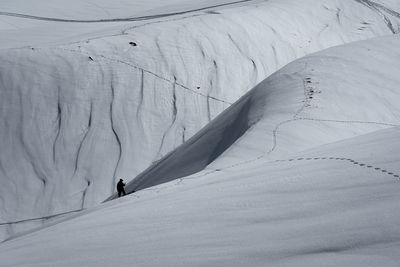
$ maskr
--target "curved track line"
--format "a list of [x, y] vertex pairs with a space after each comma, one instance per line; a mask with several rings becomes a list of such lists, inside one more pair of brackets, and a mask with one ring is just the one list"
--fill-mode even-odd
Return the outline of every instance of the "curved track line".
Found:
[[85, 20], [64, 19], [51, 17], [36, 16], [27, 14], [0, 11], [0, 16], [5, 16], [36, 20], [57, 22], [78, 23], [98, 23], [117, 22], [121, 22], [140, 21], [160, 18], [173, 16], [207, 10], [212, 8], [216, 8], [220, 7], [233, 5], [241, 3], [257, 1], [255, 0], [241, 0], [238, 1], [210, 6], [182, 11], [178, 12], [164, 13], [153, 15], [133, 17], [121, 18], [107, 19]]
[[[295, 118], [293, 119], [287, 120], [279, 123], [275, 128], [273, 131], [273, 144], [270, 150], [264, 152], [260, 155], [254, 158], [231, 165], [220, 168], [214, 170], [210, 170], [210, 171], [206, 173], [195, 177], [196, 178], [205, 176], [215, 172], [236, 167], [254, 162], [270, 154], [276, 149], [277, 145], [278, 131], [281, 126], [285, 124], [300, 120], [309, 120], [325, 122], [347, 123], [351, 124], [354, 123], [359, 123], [374, 124], [392, 126], [400, 126], [400, 125], [385, 123], [376, 122], [372, 122], [366, 121], [367, 122], [359, 121], [347, 121], [325, 120], [321, 119], [301, 118]], [[185, 178], [180, 178], [183, 179]]]
[[[280, 127], [285, 124], [300, 120], [304, 120], [324, 122], [344, 123], [353, 124], [370, 124], [390, 126], [393, 127], [400, 126], [400, 124], [370, 121], [347, 121], [343, 120], [323, 119], [310, 118], [300, 117], [299, 116], [303, 111], [311, 102], [310, 93], [308, 86], [311, 82], [311, 78], [303, 78], [303, 82], [304, 98], [303, 103], [299, 109], [295, 112], [292, 118], [282, 121], [277, 124], [272, 132], [272, 139], [273, 139], [271, 148], [267, 151], [265, 151], [261, 154], [255, 158], [240, 162], [227, 166], [213, 170], [211, 170], [201, 175], [195, 176], [194, 178], [202, 177], [222, 170], [229, 169], [254, 162], [272, 153], [276, 149], [277, 145], [278, 132]], [[183, 177], [178, 180], [178, 183], [182, 182], [185, 178]], [[304, 70], [307, 69], [307, 63], [304, 64]], [[393, 175], [397, 178], [399, 176]], [[187, 179], [192, 179], [191, 177]]]
[[381, 4], [368, 0], [355, 0], [356, 2], [361, 4], [369, 8], [374, 11], [375, 11], [382, 16], [387, 26], [393, 34], [397, 34], [399, 31], [398, 27], [397, 29], [396, 29], [393, 24], [389, 17], [384, 14], [384, 12], [385, 12], [397, 18], [400, 18], [400, 13], [397, 12]]
[[372, 124], [379, 125], [390, 126], [395, 127], [400, 126], [400, 124], [388, 123], [383, 122], [367, 121], [353, 121], [339, 120], [327, 119], [309, 118], [304, 117], [300, 117], [296, 119], [299, 120], [306, 120], [310, 121], [329, 122], [341, 123], [356, 124]]
[[[320, 160], [326, 160], [345, 161], [357, 166], [362, 167], [376, 171], [380, 172], [387, 175], [400, 180], [400, 174], [396, 173], [397, 172], [387, 170], [379, 167], [375, 167], [374, 165], [370, 164], [362, 163], [353, 159], [349, 158], [341, 157], [301, 157], [297, 158], [293, 158], [266, 162], [266, 164], [270, 163], [287, 162], [301, 161]], [[201, 175], [196, 176], [192, 177], [185, 177], [178, 179], [176, 185], [183, 183], [182, 181], [195, 179], [206, 176], [210, 174], [232, 168], [237, 166], [246, 164], [251, 162], [249, 161], [230, 166], [223, 168], [214, 169], [207, 172]], [[253, 162], [258, 159], [254, 159]]]
[[21, 223], [40, 220], [45, 220], [60, 216], [69, 214], [79, 212], [86, 209], [78, 209], [76, 210], [69, 211], [67, 212], [59, 213], [51, 215], [40, 217], [31, 218], [25, 219], [9, 222], [4, 222], [0, 223], [0, 226], [5, 225], [9, 225]]
[[[257, 157], [247, 160], [230, 165], [215, 169], [210, 170], [200, 175], [194, 176], [190, 178], [186, 178], [184, 177], [175, 179], [178, 180], [176, 184], [182, 183], [185, 179], [193, 179], [206, 176], [213, 173], [224, 170], [233, 168], [239, 166], [248, 164], [256, 161], [272, 153], [276, 149], [277, 145], [278, 132], [280, 127], [285, 124], [300, 120], [307, 120], [324, 122], [345, 123], [354, 124], [352, 123], [363, 124], [371, 124], [391, 126], [400, 126], [400, 124], [386, 123], [382, 122], [364, 121], [352, 121], [321, 119], [306, 118], [298, 117], [302, 112], [310, 103], [312, 98], [310, 98], [308, 84], [311, 78], [303, 78], [304, 96], [303, 104], [296, 110], [291, 119], [289, 119], [282, 121], [277, 124], [272, 132], [273, 138], [273, 142], [271, 148], [267, 151], [265, 151]], [[394, 177], [398, 178], [398, 174], [393, 174]], [[307, 67], [307, 63], [305, 63], [304, 69], [308, 68]]]
[[173, 85], [175, 84], [185, 90], [189, 91], [194, 94], [216, 101], [224, 103], [230, 105], [234, 104], [233, 103], [222, 99], [201, 93], [185, 85], [175, 81], [176, 80], [171, 80], [160, 75], [152, 71], [143, 68], [133, 64], [119, 59], [109, 58], [103, 55], [86, 53], [82, 51], [69, 49], [59, 48], [51, 48], [70, 52], [92, 57], [99, 57], [109, 61], [117, 63], [126, 65], [130, 67], [134, 68], [149, 74], [157, 78], [165, 81]]
[[[325, 156], [327, 157], [303, 157], [278, 160], [268, 162], [266, 163], [285, 162], [304, 161], [327, 160], [341, 161], [345, 161], [351, 164], [355, 165], [376, 171], [377, 171], [395, 178], [400, 180], [400, 175], [393, 171], [391, 171], [375, 166], [371, 164], [362, 163], [353, 159], [349, 158], [341, 157], [331, 157]], [[32, 221], [50, 219], [59, 216], [73, 213], [81, 211], [86, 209], [79, 209], [71, 211], [52, 215], [42, 217], [26, 219], [21, 220], [12, 222], [0, 223], [0, 225], [6, 225], [15, 224]], [[190, 180], [195, 179], [226, 169], [232, 168], [230, 165], [229, 167], [212, 170], [202, 175], [197, 176], [188, 178], [180, 178], [175, 185], [182, 183], [185, 180]], [[153, 189], [146, 188], [142, 190], [148, 191]]]
[[396, 178], [400, 178], [400, 175], [392, 171], [387, 170], [379, 167], [375, 167], [374, 165], [370, 164], [362, 163], [353, 159], [349, 158], [339, 157], [300, 157], [298, 158], [293, 158], [282, 160], [277, 160], [274, 162], [285, 162], [302, 161], [323, 160], [345, 161], [357, 166], [371, 169], [372, 170], [378, 171], [393, 177]]
[[400, 18], [400, 13], [387, 7], [383, 5], [370, 0], [354, 0], [357, 2], [371, 8], [371, 7], [375, 8], [379, 10], [383, 10], [393, 16]]

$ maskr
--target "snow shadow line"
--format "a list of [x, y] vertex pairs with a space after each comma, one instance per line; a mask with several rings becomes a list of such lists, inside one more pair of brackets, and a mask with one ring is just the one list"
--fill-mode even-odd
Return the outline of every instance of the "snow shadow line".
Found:
[[[193, 179], [203, 177], [216, 172], [221, 171], [243, 165], [251, 163], [261, 159], [266, 156], [271, 154], [277, 148], [278, 142], [277, 143], [279, 129], [282, 125], [290, 123], [296, 121], [305, 120], [323, 122], [343, 123], [352, 124], [368, 124], [389, 126], [391, 127], [400, 126], [400, 125], [391, 123], [380, 122], [370, 121], [361, 121], [351, 120], [347, 121], [343, 120], [323, 119], [300, 117], [299, 115], [303, 112], [305, 108], [309, 106], [313, 98], [310, 95], [310, 89], [309, 85], [312, 83], [311, 78], [307, 77], [302, 79], [303, 86], [303, 90], [304, 98], [303, 103], [295, 112], [291, 118], [280, 122], [276, 125], [272, 132], [273, 139], [271, 148], [267, 151], [265, 151], [258, 156], [254, 158], [240, 162], [227, 166], [208, 171], [203, 174], [191, 177], [192, 178], [177, 178], [178, 182], [175, 184], [179, 184], [188, 179]], [[399, 175], [388, 171], [383, 169], [382, 172], [387, 174], [392, 175], [396, 178], [399, 178]], [[307, 69], [308, 65], [306, 61], [303, 68], [303, 70]], [[371, 166], [363, 164], [362, 162], [360, 166]], [[374, 170], [381, 170], [379, 167]], [[353, 161], [352, 159], [348, 159], [349, 161]]]
[[140, 21], [160, 18], [173, 16], [202, 11], [209, 9], [214, 8], [233, 5], [248, 2], [252, 2], [257, 0], [241, 0], [239, 1], [232, 2], [221, 4], [215, 5], [183, 11], [178, 12], [164, 13], [153, 15], [133, 17], [120, 18], [106, 19], [80, 20], [70, 19], [65, 19], [50, 17], [37, 16], [33, 15], [18, 13], [0, 11], [0, 16], [5, 16], [22, 18], [27, 19], [47, 21], [57, 22], [78, 23], [96, 23], [117, 22], [121, 22]]
[[[185, 180], [189, 179], [193, 179], [206, 176], [213, 173], [224, 170], [251, 163], [261, 159], [266, 156], [274, 152], [278, 144], [277, 140], [279, 128], [283, 125], [296, 121], [305, 120], [323, 122], [343, 123], [352, 124], [368, 124], [390, 126], [392, 127], [400, 125], [391, 123], [380, 122], [370, 121], [362, 121], [350, 120], [348, 121], [342, 120], [324, 119], [300, 117], [300, 115], [310, 104], [313, 99], [311, 89], [314, 91], [314, 88], [309, 86], [312, 82], [311, 77], [307, 77], [302, 79], [304, 99], [302, 104], [289, 119], [279, 122], [275, 127], [272, 132], [273, 139], [271, 148], [267, 151], [262, 152], [260, 155], [254, 158], [250, 159], [227, 166], [211, 170], [199, 175], [188, 178], [183, 177], [181, 178], [175, 178], [179, 181], [176, 184], [182, 183]], [[386, 174], [392, 175], [396, 178], [399, 178], [399, 175], [389, 171], [382, 169], [383, 173], [388, 173]], [[308, 66], [306, 61], [302, 70], [306, 70]], [[371, 166], [360, 163], [360, 166]], [[381, 170], [380, 168], [373, 167], [377, 170]], [[349, 161], [353, 161], [352, 159], [348, 159]]]

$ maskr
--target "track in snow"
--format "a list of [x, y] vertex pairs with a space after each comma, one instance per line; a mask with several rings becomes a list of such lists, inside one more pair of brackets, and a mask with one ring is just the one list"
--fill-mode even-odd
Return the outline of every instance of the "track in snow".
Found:
[[31, 218], [23, 219], [15, 221], [9, 222], [4, 222], [0, 223], [0, 226], [7, 225], [23, 223], [32, 221], [45, 220], [46, 220], [60, 216], [69, 214], [78, 212], [83, 210], [85, 209], [78, 209], [76, 210], [75, 210], [59, 213], [51, 215], [47, 215], [47, 216]]
[[301, 157], [297, 158], [293, 158], [284, 160], [277, 160], [274, 162], [283, 162], [302, 161], [323, 160], [324, 160], [346, 161], [357, 166], [362, 167], [381, 172], [388, 175], [392, 176], [395, 178], [400, 178], [400, 175], [395, 173], [396, 172], [391, 171], [378, 167], [375, 166], [371, 164], [362, 163], [353, 159], [349, 158], [339, 157]]
[[[301, 117], [300, 115], [310, 104], [313, 98], [312, 97], [313, 93], [310, 94], [311, 90], [315, 90], [309, 85], [312, 83], [311, 78], [306, 78], [303, 79], [304, 96], [303, 103], [299, 109], [293, 114], [292, 118], [282, 121], [277, 124], [272, 132], [272, 144], [271, 148], [267, 151], [265, 151], [257, 157], [220, 168], [215, 169], [198, 176], [192, 177], [195, 178], [202, 177], [220, 171], [251, 163], [261, 159], [266, 156], [274, 152], [277, 147], [278, 143], [278, 136], [279, 128], [283, 125], [302, 120], [321, 122], [341, 123], [350, 124], [367, 124], [382, 125], [392, 127], [400, 126], [399, 124], [389, 123], [385, 122], [365, 121], [350, 120], [348, 121], [342, 120], [328, 119], [305, 117]], [[399, 178], [399, 175], [384, 170], [382, 171], [388, 174], [393, 174], [394, 178]], [[352, 162], [354, 161], [351, 159], [344, 159]], [[307, 64], [305, 64], [304, 69], [307, 69]], [[180, 178], [179, 181], [181, 181], [186, 178]], [[381, 170], [382, 169], [373, 167], [377, 170]], [[314, 158], [317, 159], [326, 159], [324, 158]], [[337, 159], [331, 157], [330, 159]], [[359, 166], [364, 166], [364, 164]], [[288, 161], [295, 160], [293, 159]]]
[[233, 5], [248, 2], [252, 2], [257, 0], [242, 0], [238, 1], [210, 6], [183, 11], [177, 12], [165, 13], [153, 15], [133, 17], [121, 18], [108, 19], [86, 20], [81, 20], [67, 19], [48, 17], [37, 16], [26, 14], [7, 12], [0, 11], [0, 16], [5, 16], [22, 18], [27, 19], [47, 21], [57, 22], [78, 23], [92, 23], [115, 22], [121, 22], [140, 21], [160, 18], [190, 13], [207, 10], [212, 8], [216, 8], [220, 7]]
[[[178, 82], [174, 78], [174, 80], [164, 77], [152, 71], [133, 64], [129, 62], [120, 59], [107, 57], [101, 54], [86, 53], [82, 51], [78, 50], [69, 49], [61, 48], [50, 48], [56, 50], [60, 50], [72, 53], [74, 53], [86, 56], [92, 60], [96, 60], [96, 58], [100, 58], [112, 62], [125, 65], [151, 75], [159, 79], [169, 83], [172, 85], [176, 85], [183, 89], [191, 92], [192, 93], [211, 100], [231, 105], [233, 104], [232, 102], [199, 92], [200, 91], [190, 88], [190, 87]], [[34, 48], [38, 50], [42, 48]]]
[[[268, 163], [281, 162], [307, 161], [324, 160], [329, 160], [349, 162], [355, 166], [363, 167], [371, 170], [380, 172], [388, 175], [398, 179], [400, 178], [400, 174], [395, 173], [397, 172], [387, 170], [383, 168], [377, 167], [371, 164], [362, 163], [353, 159], [349, 158], [341, 157], [300, 157], [296, 158], [293, 158], [280, 160], [276, 160]], [[85, 210], [84, 208], [79, 209], [57, 214], [41, 217], [24, 219], [16, 221], [0, 223], [0, 226], [5, 225], [17, 224], [32, 221], [42, 220], [46, 220], [54, 218], [60, 216], [78, 212]], [[225, 169], [231, 168], [229, 167], [225, 168], [222, 168], [214, 170], [211, 172], [207, 172], [206, 174], [189, 178], [180, 178], [176, 184], [180, 184], [185, 180], [189, 180], [194, 179], [208, 175], [215, 172], [222, 171]], [[141, 189], [144, 190], [149, 190], [147, 189]], [[3, 241], [4, 243], [7, 239]]]

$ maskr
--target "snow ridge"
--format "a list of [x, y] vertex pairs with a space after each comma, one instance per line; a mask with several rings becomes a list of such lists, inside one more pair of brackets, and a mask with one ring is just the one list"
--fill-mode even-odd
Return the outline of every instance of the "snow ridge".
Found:
[[[149, 21], [98, 25], [97, 32], [63, 39], [30, 40], [27, 46], [9, 41], [5, 32], [6, 47], [15, 47], [0, 51], [0, 94], [2, 112], [0, 116], [0, 144], [2, 152], [0, 159], [1, 220], [5, 222], [23, 218], [47, 216], [97, 205], [115, 191], [115, 182], [120, 178], [127, 180], [137, 177], [129, 187], [133, 190], [164, 182], [208, 168], [213, 170], [215, 160], [223, 162], [226, 155], [234, 155], [232, 144], [246, 142], [242, 135], [246, 133], [259, 135], [258, 131], [262, 110], [254, 110], [253, 106], [263, 106], [259, 101], [265, 101], [277, 109], [269, 112], [272, 117], [279, 109], [263, 97], [249, 96], [230, 111], [234, 119], [220, 124], [220, 128], [200, 132], [195, 139], [190, 139], [203, 127], [255, 85], [284, 65], [307, 54], [332, 46], [393, 33], [385, 18], [377, 11], [353, 1], [325, 1], [311, 1], [283, 1], [251, 2], [241, 5], [193, 13], [189, 16], [173, 16]], [[360, 116], [352, 118], [312, 115], [308, 111], [321, 94], [314, 91], [305, 76], [298, 79], [302, 81], [302, 95], [297, 92], [287, 98], [296, 102], [284, 117], [276, 118], [264, 122], [267, 148], [256, 147], [245, 159], [229, 160], [220, 166], [228, 166], [265, 157], [280, 157], [288, 146], [286, 136], [281, 134], [286, 128], [318, 118], [327, 125], [331, 121], [378, 122], [368, 130], [376, 130], [398, 122], [393, 118]], [[184, 151], [169, 153], [185, 142], [189, 146], [193, 140], [198, 140], [193, 147], [208, 145], [204, 154], [194, 153], [194, 158], [187, 157], [187, 167], [176, 171], [171, 170], [162, 177], [162, 171], [169, 166], [164, 159], [180, 158]], [[201, 137], [211, 130], [218, 136], [210, 143]], [[400, 18], [385, 13], [394, 29]], [[355, 126], [357, 134], [366, 133], [368, 126]], [[151, 170], [157, 170], [159, 178], [146, 179]], [[300, 150], [318, 144], [306, 140]], [[327, 142], [350, 137], [346, 135], [327, 140]], [[6, 235], [12, 234], [15, 229], [11, 228]], [[52, 31], [46, 31], [48, 36], [53, 36]], [[86, 25], [70, 26], [86, 28]], [[283, 103], [285, 98], [276, 98]], [[274, 91], [270, 99], [275, 99]]]
[[[254, 103], [258, 99], [263, 98], [263, 90], [271, 89], [262, 84], [270, 84], [275, 77], [281, 77], [286, 75], [278, 72], [258, 86], [245, 96], [233, 106], [227, 110], [195, 136], [187, 143], [171, 153], [160, 162], [146, 170], [131, 183], [127, 184], [127, 191], [132, 192], [161, 183], [179, 178], [198, 171], [198, 167], [188, 171], [188, 166], [196, 163], [189, 154], [197, 154], [200, 161], [204, 160], [201, 155], [210, 155], [209, 149], [214, 147], [210, 144], [207, 149], [202, 150], [192, 144], [199, 143], [206, 144], [215, 142], [215, 140], [229, 140], [230, 144], [234, 142], [255, 124], [259, 123], [260, 118], [253, 118], [254, 123], [249, 121], [252, 115], [250, 110], [259, 108]], [[364, 120], [343, 120], [321, 119], [301, 116], [307, 107], [309, 109], [316, 97], [317, 89], [312, 86], [315, 82], [307, 75], [308, 63], [318, 57], [313, 55], [297, 62], [296, 76], [306, 76], [302, 81], [303, 97], [302, 104], [289, 119], [283, 120], [278, 123], [272, 131], [272, 136], [273, 142], [270, 148], [261, 152], [258, 156], [252, 157], [247, 157], [243, 160], [223, 167], [219, 167], [214, 170], [205, 172], [208, 174], [227, 169], [254, 162], [263, 158], [268, 157], [276, 150], [278, 133], [281, 127], [296, 122], [306, 121], [315, 122], [347, 124], [356, 128], [358, 124], [374, 127], [388, 127], [399, 126], [399, 123], [393, 123]], [[224, 147], [215, 146], [214, 150], [218, 151], [218, 155], [222, 154], [228, 146]], [[219, 126], [226, 121], [234, 122], [229, 126]], [[216, 157], [210, 161], [206, 161], [202, 168], [210, 164]], [[185, 173], [180, 173], [179, 169], [185, 169]], [[185, 156], [181, 156], [186, 154], [190, 161], [185, 160]], [[116, 198], [115, 194], [106, 200]], [[258, 105], [266, 105], [263, 101]], [[396, 114], [393, 119], [398, 119]], [[380, 103], [374, 103], [379, 107]], [[359, 44], [355, 44], [356, 49]]]

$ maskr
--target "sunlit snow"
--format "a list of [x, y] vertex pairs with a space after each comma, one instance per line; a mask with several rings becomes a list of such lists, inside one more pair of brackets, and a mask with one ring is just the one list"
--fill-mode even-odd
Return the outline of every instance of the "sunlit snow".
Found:
[[[63, 7], [62, 1], [42, 1], [36, 5], [24, 0], [0, 2], [0, 236], [0, 266], [361, 266], [398, 266], [400, 237], [398, 207], [399, 200], [400, 76], [400, 3], [392, 0], [350, 0], [191, 1], [187, 0], [159, 1], [113, 1], [71, 1]], [[115, 201], [115, 183], [124, 177], [127, 192], [137, 192]]]

